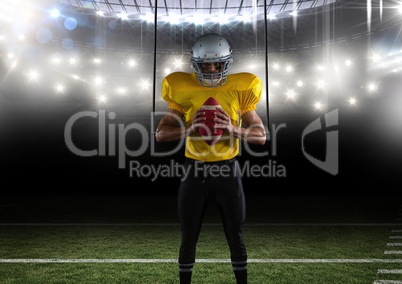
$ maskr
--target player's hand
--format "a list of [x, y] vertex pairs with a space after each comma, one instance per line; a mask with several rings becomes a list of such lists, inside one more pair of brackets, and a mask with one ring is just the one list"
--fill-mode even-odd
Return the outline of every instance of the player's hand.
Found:
[[215, 120], [214, 118], [215, 123], [216, 123], [214, 127], [218, 129], [222, 129], [228, 132], [229, 133], [233, 133], [233, 127], [230, 116], [220, 107], [216, 109], [219, 111], [215, 113]]
[[187, 130], [187, 136], [190, 135], [195, 132], [198, 132], [198, 129], [203, 126], [202, 122], [206, 120], [205, 115], [204, 109], [203, 108], [199, 108], [195, 113], [192, 120], [192, 124]]

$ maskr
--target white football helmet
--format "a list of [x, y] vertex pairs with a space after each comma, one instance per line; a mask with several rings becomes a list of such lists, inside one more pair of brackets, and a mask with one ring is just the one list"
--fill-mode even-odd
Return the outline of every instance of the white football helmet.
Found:
[[[227, 81], [228, 70], [233, 61], [232, 56], [232, 51], [228, 42], [225, 38], [220, 35], [213, 33], [208, 33], [198, 38], [192, 48], [191, 59], [192, 65], [197, 75], [198, 80], [203, 87], [215, 87], [223, 85]], [[210, 64], [214, 64], [213, 71], [207, 69]]]

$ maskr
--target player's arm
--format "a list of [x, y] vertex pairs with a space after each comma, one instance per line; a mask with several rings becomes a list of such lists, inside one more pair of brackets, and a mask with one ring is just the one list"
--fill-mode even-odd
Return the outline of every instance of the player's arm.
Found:
[[255, 110], [248, 111], [242, 115], [242, 120], [245, 127], [239, 126], [234, 126], [231, 122], [230, 116], [222, 109], [220, 107], [220, 111], [215, 119], [216, 125], [214, 127], [224, 129], [235, 137], [246, 141], [253, 144], [258, 144], [263, 145], [266, 141], [266, 135], [265, 128], [260, 117]]
[[163, 116], [156, 130], [156, 142], [167, 142], [176, 141], [184, 138], [188, 136], [197, 131], [199, 127], [199, 123], [203, 120], [205, 120], [204, 113], [202, 109], [197, 110], [193, 118], [193, 122], [191, 126], [185, 126], [183, 119], [183, 114], [178, 111], [174, 109], [169, 109], [168, 113]]

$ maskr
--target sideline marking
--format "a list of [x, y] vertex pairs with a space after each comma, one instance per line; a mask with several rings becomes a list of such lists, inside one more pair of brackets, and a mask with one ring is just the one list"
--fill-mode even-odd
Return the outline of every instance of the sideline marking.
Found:
[[[178, 263], [178, 259], [0, 259], [0, 263]], [[247, 263], [402, 263], [402, 259], [249, 259]], [[231, 259], [196, 259], [196, 263], [231, 263]]]
[[402, 284], [402, 281], [392, 280], [378, 280], [374, 281], [374, 284]]
[[402, 254], [402, 250], [394, 250], [392, 251], [384, 251], [384, 254]]
[[377, 273], [393, 274], [402, 274], [402, 269], [379, 269]]

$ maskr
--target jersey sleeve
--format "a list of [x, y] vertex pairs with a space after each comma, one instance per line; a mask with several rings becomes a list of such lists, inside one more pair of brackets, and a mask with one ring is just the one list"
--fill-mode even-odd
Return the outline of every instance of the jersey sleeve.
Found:
[[164, 99], [168, 104], [168, 108], [176, 110], [183, 114], [184, 112], [180, 105], [176, 103], [172, 95], [171, 88], [167, 77], [166, 76], [163, 80], [162, 85], [162, 99]]
[[255, 76], [251, 83], [246, 91], [244, 91], [241, 97], [240, 106], [241, 115], [249, 111], [257, 109], [257, 105], [259, 102], [261, 98], [262, 92], [262, 83], [260, 79], [256, 76]]

